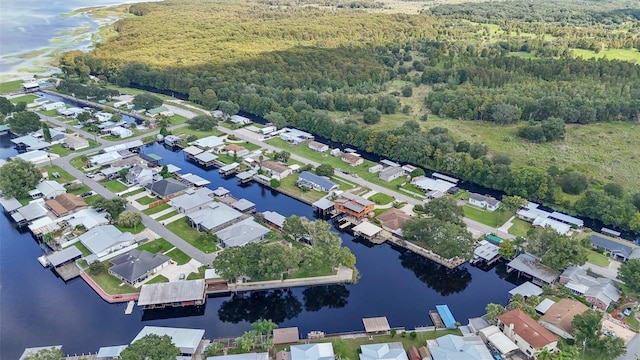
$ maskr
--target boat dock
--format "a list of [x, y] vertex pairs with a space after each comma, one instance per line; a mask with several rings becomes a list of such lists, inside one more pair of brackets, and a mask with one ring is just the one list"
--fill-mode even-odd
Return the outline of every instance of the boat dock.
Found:
[[125, 310], [125, 314], [129, 315], [130, 314], [133, 312], [133, 307], [134, 309], [135, 302], [134, 300], [130, 300], [127, 305], [126, 309]]
[[439, 314], [438, 311], [434, 310], [429, 310], [429, 318], [430, 316], [432, 322], [436, 328], [445, 328], [444, 321], [443, 323], [442, 319]]
[[79, 267], [74, 263], [69, 263], [62, 266], [56, 267], [54, 269], [57, 274], [65, 281], [67, 281], [79, 276], [80, 276], [81, 271]]

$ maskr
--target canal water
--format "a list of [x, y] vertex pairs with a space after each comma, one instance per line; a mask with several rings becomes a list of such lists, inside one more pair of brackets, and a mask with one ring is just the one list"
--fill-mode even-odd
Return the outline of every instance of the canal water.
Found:
[[[137, 307], [131, 315], [124, 315], [125, 304], [107, 304], [79, 278], [65, 283], [50, 270], [42, 268], [37, 259], [43, 252], [29, 233], [22, 233], [15, 229], [7, 216], [0, 216], [0, 359], [16, 359], [25, 347], [62, 344], [66, 353], [95, 352], [101, 346], [127, 344], [146, 325], [203, 328], [207, 338], [236, 336], [250, 328], [250, 322], [263, 318], [273, 319], [282, 327], [298, 326], [303, 337], [312, 329], [330, 333], [362, 330], [362, 317], [387, 316], [391, 326], [412, 327], [430, 325], [428, 311], [438, 304], [448, 304], [457, 320], [465, 324], [468, 317], [483, 315], [485, 305], [490, 302], [507, 303], [508, 291], [520, 280], [507, 277], [503, 263], [487, 271], [466, 265], [450, 270], [415, 255], [387, 245], [374, 246], [354, 241], [352, 236], [340, 233], [342, 240], [355, 254], [361, 277], [356, 284], [299, 288], [290, 290], [253, 292], [207, 299], [206, 307], [200, 312], [178, 311], [143, 314]], [[154, 153], [162, 157], [162, 164], [172, 163], [182, 168], [181, 173], [191, 172], [211, 181], [211, 188], [222, 186], [230, 190], [235, 197], [247, 199], [255, 203], [258, 211], [275, 210], [286, 216], [294, 214], [313, 218], [313, 212], [310, 206], [256, 184], [240, 187], [234, 178], [227, 180], [221, 178], [216, 170], [206, 170], [184, 160], [182, 153], [170, 151], [158, 143], [143, 148], [144, 153]], [[0, 159], [17, 154], [6, 135], [0, 138]]]

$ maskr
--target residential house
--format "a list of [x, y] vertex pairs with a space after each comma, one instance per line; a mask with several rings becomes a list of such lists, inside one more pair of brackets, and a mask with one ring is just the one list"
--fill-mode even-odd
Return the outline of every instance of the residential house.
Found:
[[141, 140], [134, 140], [123, 143], [120, 143], [109, 147], [105, 147], [103, 151], [108, 152], [126, 150], [137, 153], [144, 144]]
[[499, 207], [501, 202], [493, 197], [481, 195], [480, 194], [472, 193], [469, 198], [468, 202], [472, 205], [479, 207], [485, 210], [492, 211], [496, 211]]
[[49, 111], [53, 110], [62, 109], [66, 108], [66, 104], [63, 102], [57, 101], [59, 102], [52, 102], [46, 103], [42, 105], [41, 109], [45, 111]]
[[494, 359], [485, 344], [479, 336], [468, 336], [446, 335], [428, 342], [429, 351], [433, 360], [449, 360], [453, 359], [458, 360], [477, 360]]
[[168, 135], [164, 137], [163, 141], [165, 145], [172, 147], [176, 146], [181, 143], [182, 143], [182, 139], [179, 137], [175, 135]]
[[252, 202], [248, 200], [243, 198], [244, 199], [239, 199], [239, 200], [229, 204], [230, 206], [239, 211], [245, 213], [250, 213], [255, 211], [255, 204]]
[[497, 317], [498, 326], [503, 333], [518, 346], [520, 350], [528, 356], [534, 357], [544, 349], [554, 353], [559, 340], [558, 337], [545, 328], [528, 315], [519, 309], [514, 309], [503, 314]]
[[213, 191], [208, 188], [204, 187], [196, 190], [189, 189], [185, 193], [170, 200], [168, 203], [180, 213], [187, 214], [200, 210], [204, 208], [213, 201], [212, 195]]
[[160, 180], [163, 178], [150, 168], [146, 166], [140, 165], [136, 165], [131, 168], [125, 176], [127, 183], [131, 185], [138, 185], [143, 186], [155, 180]]
[[[186, 355], [193, 355], [198, 349], [205, 334], [205, 330], [201, 329], [177, 328], [152, 326], [145, 326], [130, 343], [132, 344], [148, 335], [156, 335], [160, 337], [167, 336], [171, 338], [171, 342], [178, 348], [181, 354]], [[177, 290], [190, 290], [193, 286], [195, 293], [201, 286], [204, 294], [204, 280], [194, 280], [192, 281], [183, 281], [170, 283], [154, 284], [152, 285], [161, 285], [168, 290], [172, 289]], [[143, 285], [143, 289], [147, 287], [151, 288], [151, 285]], [[157, 295], [154, 293], [149, 293], [149, 295]], [[180, 295], [180, 292], [176, 292], [176, 295]], [[141, 299], [143, 294], [141, 290]]]
[[22, 225], [29, 223], [46, 216], [48, 212], [46, 208], [43, 200], [35, 200], [26, 205], [19, 208], [13, 213], [11, 215], [12, 218], [17, 224]]
[[336, 157], [341, 156], [342, 153], [340, 149], [339, 148], [335, 148], [330, 150], [330, 155]]
[[242, 246], [251, 243], [257, 242], [263, 239], [268, 234], [270, 230], [254, 221], [251, 217], [234, 224], [215, 233], [225, 248], [227, 247]]
[[381, 171], [381, 170], [385, 168], [381, 164], [377, 164], [371, 167], [367, 170], [371, 173], [376, 173]]
[[164, 106], [160, 106], [155, 108], [147, 110], [146, 113], [148, 116], [153, 117], [160, 115], [168, 117], [174, 116], [174, 113], [166, 107]]
[[385, 181], [390, 182], [401, 177], [405, 175], [405, 171], [403, 168], [399, 167], [387, 167], [380, 171], [379, 173], [379, 177], [380, 179]]
[[106, 217], [106, 212], [99, 213], [94, 209], [88, 208], [90, 209], [84, 209], [77, 212], [67, 219], [69, 225], [74, 228], [81, 226], [85, 229], [89, 230], [97, 226], [104, 225], [110, 223]]
[[633, 257], [634, 247], [614, 240], [606, 238], [600, 235], [592, 234], [590, 238], [591, 240], [591, 244], [593, 249], [601, 249], [612, 257], [616, 260], [621, 261], [625, 261]]
[[[50, 128], [49, 127], [50, 137], [51, 135], [50, 142], [52, 144], [56, 144], [63, 143], [65, 138], [66, 132], [65, 134], [64, 128], [58, 127], [52, 128], [54, 127]], [[31, 137], [32, 136], [39, 140], [44, 141], [44, 134], [42, 129], [38, 129], [37, 131], [31, 133]]]
[[66, 188], [61, 184], [55, 181], [49, 180], [45, 180], [36, 185], [35, 189], [29, 192], [32, 198], [36, 198], [53, 199], [62, 194], [66, 194]]
[[278, 229], [282, 229], [284, 222], [286, 219], [286, 217], [276, 212], [272, 211], [266, 211], [262, 213], [265, 223], [266, 223]]
[[539, 262], [536, 258], [528, 254], [524, 253], [519, 255], [507, 264], [507, 272], [509, 273], [515, 270], [527, 276], [532, 278], [532, 283], [540, 285], [549, 285], [554, 283], [560, 274], [559, 272], [548, 267]]
[[570, 233], [572, 227], [579, 228], [583, 226], [583, 220], [558, 212], [548, 212], [539, 208], [539, 204], [530, 202], [516, 212], [516, 215], [521, 219], [533, 223], [534, 226], [551, 227], [559, 233], [564, 235]]
[[211, 149], [222, 148], [224, 145], [224, 141], [219, 137], [213, 135], [207, 137], [201, 138], [196, 140], [189, 144], [197, 146], [203, 149]]
[[308, 171], [304, 171], [299, 174], [297, 182], [297, 186], [305, 187], [319, 191], [328, 192], [338, 188], [339, 186], [325, 177], [319, 176]]
[[497, 326], [488, 324], [477, 332], [481, 339], [498, 351], [502, 356], [510, 355], [515, 352], [519, 350], [519, 347], [503, 333], [500, 330]]
[[364, 159], [360, 156], [350, 153], [343, 153], [341, 157], [342, 161], [346, 162], [351, 166], [358, 166], [364, 163]]
[[604, 277], [594, 277], [588, 274], [586, 270], [580, 267], [570, 266], [562, 272], [558, 281], [574, 293], [578, 295], [584, 296], [586, 300], [594, 306], [604, 311], [608, 309], [610, 305], [615, 303], [621, 298], [621, 293], [612, 280]]
[[300, 345], [294, 345], [290, 346], [290, 351], [289, 360], [335, 360], [334, 352], [332, 343], [328, 342], [324, 343], [316, 343]]
[[589, 309], [587, 306], [575, 300], [569, 299], [561, 299], [552, 305], [539, 320], [540, 324], [557, 335], [565, 339], [574, 339], [574, 335], [573, 331], [572, 322], [575, 316], [580, 315]]
[[111, 120], [113, 116], [113, 114], [104, 112], [99, 112], [95, 114], [95, 116], [99, 123], [100, 122], [106, 122]]
[[58, 217], [66, 216], [67, 215], [78, 211], [87, 207], [85, 200], [81, 197], [73, 194], [67, 194], [65, 193], [45, 202], [46, 206], [50, 209], [52, 213]]
[[420, 176], [412, 179], [412, 184], [424, 191], [429, 191], [434, 190], [438, 191], [442, 193], [447, 193], [456, 186], [455, 184], [444, 180], [428, 178], [424, 176]]
[[368, 215], [374, 211], [375, 205], [373, 202], [356, 195], [346, 192], [342, 192], [334, 202], [334, 206], [336, 211], [347, 214], [353, 216], [357, 218], [361, 218]]
[[130, 137], [133, 136], [133, 132], [130, 130], [120, 126], [117, 126], [110, 129], [109, 130], [110, 134], [115, 137], [124, 138]]
[[390, 343], [365, 344], [360, 346], [360, 352], [359, 356], [360, 360], [409, 360], [403, 346], [402, 342], [394, 342]]
[[90, 163], [95, 166], [104, 166], [121, 159], [124, 157], [117, 151], [109, 151], [111, 152], [107, 152], [93, 156], [89, 158]]
[[205, 207], [192, 213], [188, 213], [187, 216], [192, 226], [197, 228], [200, 231], [206, 231], [210, 232], [229, 225], [229, 224], [242, 218], [242, 213], [223, 203], [214, 202]]
[[397, 236], [402, 237], [403, 235], [402, 227], [411, 217], [404, 212], [398, 209], [392, 207], [381, 214], [377, 216], [377, 220], [381, 223], [382, 228], [396, 235]]
[[16, 155], [15, 158], [19, 158], [26, 161], [37, 165], [61, 157], [57, 154], [50, 153], [42, 150], [35, 150]]
[[278, 129], [274, 126], [265, 126], [265, 127], [260, 129], [260, 133], [264, 134], [262, 135], [267, 135], [272, 133], [276, 131]]
[[144, 280], [155, 273], [170, 263], [171, 258], [161, 253], [152, 254], [146, 251], [142, 251], [134, 249], [124, 254], [116, 257], [110, 260], [112, 266], [108, 269], [108, 273], [131, 285], [134, 285]]
[[85, 247], [99, 258], [126, 247], [133, 244], [134, 238], [132, 234], [128, 232], [124, 233], [112, 225], [105, 225], [101, 226], [97, 226], [86, 232], [78, 237], [79, 240]]
[[312, 134], [292, 128], [283, 128], [279, 136], [282, 140], [286, 141], [293, 144], [293, 145], [297, 145], [308, 140], [312, 140], [315, 138]]
[[329, 149], [328, 145], [315, 141], [310, 141], [308, 145], [309, 148], [314, 151], [319, 152], [325, 152], [329, 150]]
[[76, 134], [73, 135], [69, 134], [65, 134], [65, 137], [64, 142], [66, 146], [67, 147], [72, 150], [80, 150], [86, 148], [88, 148], [90, 145], [88, 140]]
[[263, 172], [274, 178], [281, 179], [285, 178], [293, 173], [291, 169], [287, 166], [281, 163], [267, 160], [268, 161], [263, 161], [260, 165]]
[[26, 136], [21, 136], [10, 140], [15, 146], [19, 151], [29, 151], [40, 150], [48, 148], [51, 146], [51, 143], [42, 140], [32, 135], [24, 135]]
[[245, 147], [235, 144], [229, 144], [224, 147], [224, 152], [226, 152], [229, 156], [233, 156], [242, 157], [250, 153]]
[[190, 174], [179, 175], [180, 181], [188, 185], [189, 186], [199, 188], [204, 187], [210, 184], [211, 182], [197, 175], [189, 173]]
[[149, 190], [154, 194], [162, 199], [169, 198], [176, 196], [184, 192], [189, 187], [172, 178], [168, 178], [146, 184], [145, 187]]
[[246, 125], [251, 123], [251, 121], [250, 119], [240, 115], [235, 114], [237, 115], [232, 115], [229, 119], [230, 122], [237, 125]]

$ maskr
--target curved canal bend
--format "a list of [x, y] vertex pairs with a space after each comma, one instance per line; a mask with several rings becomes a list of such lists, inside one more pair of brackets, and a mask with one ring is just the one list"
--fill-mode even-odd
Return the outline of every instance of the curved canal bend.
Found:
[[[508, 279], [501, 264], [486, 272], [466, 264], [456, 269], [450, 270], [413, 254], [394, 249], [388, 245], [370, 247], [354, 241], [348, 234], [339, 234], [356, 257], [361, 277], [357, 284], [300, 288], [282, 291], [251, 292], [227, 297], [210, 297], [201, 313], [182, 312], [143, 314], [137, 307], [131, 315], [124, 315], [125, 304], [112, 305], [105, 302], [79, 278], [64, 284], [52, 271], [42, 268], [37, 259], [43, 252], [30, 234], [18, 232], [6, 216], [0, 216], [0, 341], [0, 358], [17, 358], [25, 347], [62, 344], [65, 353], [95, 352], [101, 346], [126, 344], [146, 325], [203, 328], [207, 338], [236, 336], [250, 328], [250, 322], [263, 318], [274, 319], [281, 327], [298, 326], [303, 337], [312, 329], [329, 333], [361, 330], [363, 317], [387, 316], [391, 325], [411, 328], [430, 324], [427, 311], [442, 303], [448, 304], [456, 318], [464, 324], [468, 317], [482, 315], [488, 302], [506, 303], [509, 291], [518, 279]], [[182, 153], [171, 152], [157, 143], [144, 148], [143, 152], [161, 155], [164, 164], [172, 163], [182, 168], [182, 173], [192, 172], [212, 181], [210, 188], [226, 187], [238, 198], [245, 198], [255, 203], [258, 211], [275, 210], [286, 216], [294, 214], [313, 218], [312, 208], [298, 201], [255, 184], [240, 188], [235, 179], [225, 180], [214, 170], [207, 171], [184, 160]], [[0, 138], [0, 159], [16, 155], [6, 135]]]

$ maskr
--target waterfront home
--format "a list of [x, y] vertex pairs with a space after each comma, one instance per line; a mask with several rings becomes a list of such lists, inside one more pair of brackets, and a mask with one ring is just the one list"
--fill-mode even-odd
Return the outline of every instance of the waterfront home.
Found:
[[109, 151], [111, 152], [107, 152], [93, 156], [89, 158], [90, 163], [94, 166], [104, 166], [123, 158], [123, 156], [117, 151]]
[[260, 129], [260, 131], [263, 135], [267, 135], [272, 133], [276, 131], [278, 129], [274, 126], [265, 126], [265, 127]]
[[163, 141], [165, 145], [172, 147], [179, 145], [182, 143], [182, 139], [180, 137], [173, 135], [168, 135], [164, 137]]
[[23, 136], [17, 137], [10, 140], [15, 146], [19, 151], [27, 151], [40, 150], [48, 148], [51, 146], [51, 143], [42, 140], [32, 135], [27, 135]]
[[97, 226], [86, 232], [78, 237], [79, 240], [85, 247], [99, 258], [126, 247], [133, 244], [134, 238], [130, 232], [123, 233], [113, 225], [103, 225], [101, 226]]
[[75, 246], [70, 246], [65, 249], [48, 254], [44, 256], [46, 262], [45, 264], [55, 267], [69, 263], [79, 259], [82, 257], [82, 252]]
[[29, 191], [30, 196], [35, 199], [37, 198], [52, 199], [56, 198], [58, 196], [66, 193], [66, 188], [61, 184], [55, 181], [49, 180], [45, 180], [37, 184], [34, 190]]
[[39, 106], [47, 103], [50, 102], [49, 99], [43, 97], [39, 97], [35, 99], [34, 99], [32, 103], [35, 106]]
[[334, 202], [335, 210], [341, 213], [347, 214], [357, 218], [361, 218], [368, 215], [374, 211], [375, 205], [373, 202], [356, 195], [346, 192], [342, 192]]
[[183, 280], [165, 283], [147, 284], [142, 285], [138, 301], [138, 305], [143, 307], [145, 310], [158, 308], [173, 307], [198, 306], [204, 304], [206, 300], [205, 285], [204, 279], [199, 279], [195, 280]]
[[237, 115], [232, 115], [229, 119], [230, 122], [237, 125], [246, 125], [251, 123], [251, 121], [250, 119], [240, 115], [235, 114]]
[[227, 144], [223, 149], [223, 151], [227, 153], [230, 156], [236, 156], [241, 157], [246, 155], [249, 154], [249, 149], [248, 151], [245, 147], [235, 144]]
[[254, 221], [251, 217], [234, 224], [215, 233], [225, 248], [227, 247], [242, 246], [251, 243], [257, 242], [265, 238], [270, 230]]
[[265, 223], [274, 227], [281, 230], [283, 226], [286, 219], [286, 217], [276, 212], [272, 211], [265, 211], [262, 213]]
[[536, 313], [540, 315], [544, 315], [550, 308], [556, 302], [550, 299], [546, 298], [540, 302], [535, 308]]
[[111, 146], [103, 148], [106, 153], [111, 152], [116, 152], [118, 151], [127, 150], [131, 152], [139, 152], [140, 148], [144, 145], [142, 141], [140, 140], [132, 140], [134, 141], [130, 141], [123, 143], [121, 143]]
[[113, 114], [104, 112], [99, 112], [95, 114], [95, 118], [96, 118], [98, 122], [107, 122], [111, 120], [113, 116]]
[[178, 348], [181, 354], [186, 355], [193, 355], [198, 349], [204, 336], [205, 330], [198, 329], [163, 327], [153, 326], [145, 326], [136, 336], [131, 342], [131, 344], [144, 337], [152, 334], [160, 337], [167, 336], [171, 338], [171, 342]]
[[[251, 353], [239, 354], [234, 354], [214, 356], [210, 356], [205, 359], [207, 360], [270, 360], [269, 353], [265, 352], [260, 353], [252, 352]], [[281, 359], [284, 360], [286, 359]]]
[[213, 201], [212, 195], [214, 191], [213, 191], [208, 188], [204, 187], [196, 190], [188, 189], [185, 193], [170, 200], [168, 203], [180, 213], [186, 214], [195, 212], [202, 209]]
[[417, 167], [407, 164], [403, 166], [402, 167], [408, 175], [409, 174], [413, 172], [413, 171], [417, 169]]
[[319, 152], [325, 152], [329, 150], [329, 149], [328, 145], [315, 141], [310, 141], [308, 145], [309, 148], [314, 151]]
[[[64, 128], [58, 127], [53, 128], [49, 128], [50, 138], [49, 142], [52, 144], [58, 144], [63, 142], [66, 134]], [[39, 140], [44, 141], [44, 134], [42, 129], [38, 129], [38, 130], [31, 133], [31, 137], [32, 136]]]
[[188, 144], [196, 146], [205, 150], [210, 149], [222, 148], [224, 144], [224, 141], [219, 137], [212, 135], [210, 136], [198, 139]]
[[203, 178], [199, 176], [194, 174], [189, 173], [187, 174], [181, 175], [177, 174], [181, 182], [185, 183], [189, 186], [198, 188], [207, 186], [211, 183], [210, 181]]
[[432, 177], [436, 179], [440, 179], [451, 183], [456, 184], [459, 182], [459, 179], [442, 174], [437, 172], [433, 172], [432, 175]]
[[51, 210], [52, 213], [58, 217], [65, 216], [83, 209], [87, 207], [85, 200], [81, 197], [77, 195], [71, 194], [63, 194], [56, 197], [45, 202], [46, 207]]
[[45, 111], [49, 111], [53, 110], [62, 109], [66, 108], [66, 104], [63, 102], [58, 101], [56, 102], [52, 102], [46, 103], [41, 106], [41, 109]]
[[173, 197], [178, 195], [182, 193], [188, 189], [188, 187], [176, 180], [171, 178], [167, 178], [154, 182], [146, 184], [145, 187], [155, 195], [163, 199]]
[[223, 198], [229, 195], [230, 193], [231, 192], [227, 189], [223, 187], [218, 187], [217, 189], [213, 190], [213, 196], [218, 199]]
[[297, 182], [297, 186], [305, 187], [319, 191], [328, 192], [338, 188], [338, 185], [325, 177], [319, 176], [313, 173], [306, 171], [302, 171], [299, 175]]
[[12, 198], [0, 197], [0, 205], [2, 205], [4, 210], [6, 214], [11, 214], [18, 210], [19, 208], [23, 206], [16, 198]]
[[554, 353], [559, 340], [558, 337], [545, 328], [528, 315], [519, 309], [515, 309], [502, 314], [497, 317], [498, 326], [503, 333], [518, 346], [520, 350], [528, 356], [534, 357], [544, 349]]
[[620, 261], [624, 261], [635, 258], [640, 258], [640, 248], [632, 246], [629, 242], [627, 246], [627, 244], [603, 237], [603, 236], [592, 234], [590, 238], [592, 248], [596, 250], [601, 249], [608, 254], [614, 259]]
[[356, 166], [360, 165], [364, 163], [364, 159], [361, 156], [350, 153], [343, 153], [341, 157], [341, 160], [348, 163], [351, 166]]
[[359, 356], [360, 360], [409, 360], [403, 346], [402, 342], [394, 342], [390, 343], [386, 343], [366, 344], [360, 346], [360, 352]]
[[19, 359], [20, 360], [24, 360], [31, 357], [32, 356], [42, 350], [53, 349], [61, 350], [62, 349], [62, 345], [52, 345], [54, 346], [33, 347], [29, 348], [25, 348], [25, 349]]
[[109, 128], [109, 132], [112, 136], [120, 138], [125, 138], [133, 136], [133, 132], [130, 130], [120, 126], [117, 126], [110, 129]]
[[276, 178], [280, 180], [285, 178], [293, 173], [293, 172], [289, 167], [284, 164], [277, 162], [267, 160], [262, 162], [260, 166], [263, 172], [274, 178]]
[[90, 145], [88, 140], [82, 137], [77, 134], [65, 134], [64, 143], [66, 147], [72, 150], [80, 150], [86, 148], [88, 148]]
[[286, 141], [294, 145], [297, 145], [308, 140], [312, 140], [315, 138], [312, 134], [292, 128], [283, 128], [279, 136], [282, 140]]
[[434, 190], [438, 191], [442, 193], [448, 193], [451, 189], [455, 188], [455, 184], [444, 180], [438, 179], [434, 179], [428, 178], [424, 176], [420, 176], [412, 179], [412, 184], [418, 188], [426, 192]]
[[606, 311], [610, 305], [617, 302], [621, 298], [621, 293], [612, 280], [604, 277], [594, 277], [588, 274], [586, 270], [580, 267], [570, 266], [562, 272], [558, 281], [574, 293], [578, 295], [584, 296], [586, 300], [594, 306], [601, 310]]
[[399, 167], [390, 167], [392, 166], [384, 168], [382, 171], [379, 172], [379, 178], [384, 181], [390, 182], [405, 175], [405, 171], [403, 168]]
[[531, 278], [534, 284], [543, 285], [549, 285], [554, 283], [560, 274], [559, 272], [548, 267], [539, 262], [536, 258], [528, 254], [524, 253], [519, 255], [507, 264], [507, 273], [511, 273], [514, 270]]
[[155, 273], [170, 263], [171, 258], [161, 253], [152, 254], [146, 251], [142, 251], [134, 249], [124, 254], [109, 260], [112, 265], [108, 270], [110, 274], [131, 285], [133, 285], [144, 280]]
[[168, 117], [174, 116], [174, 113], [166, 107], [164, 106], [158, 106], [160, 107], [153, 108], [146, 111], [146, 115], [150, 117], [156, 117], [154, 116], [160, 115]]
[[580, 315], [589, 309], [587, 306], [575, 300], [569, 299], [560, 299], [558, 302], [553, 304], [539, 320], [540, 324], [557, 335], [565, 339], [574, 339], [572, 323], [575, 316]]
[[230, 224], [235, 221], [239, 220], [243, 215], [238, 211], [223, 203], [213, 202], [202, 209], [186, 215], [191, 225], [201, 231], [205, 231], [210, 232]]
[[520, 219], [534, 223], [534, 225], [548, 224], [553, 227], [556, 228], [559, 233], [565, 229], [565, 228], [557, 224], [562, 224], [570, 228], [573, 227], [580, 228], [584, 225], [583, 220], [558, 212], [548, 212], [539, 208], [539, 204], [528, 202], [525, 206], [519, 209], [516, 214]]
[[377, 164], [371, 167], [367, 170], [371, 173], [376, 173], [381, 171], [381, 170], [385, 168], [381, 164]]
[[19, 158], [26, 161], [30, 162], [36, 165], [61, 157], [57, 154], [50, 153], [42, 150], [35, 150], [16, 155], [15, 158]]
[[380, 223], [383, 229], [384, 229], [401, 238], [403, 235], [402, 227], [411, 217], [402, 211], [398, 209], [392, 207], [376, 217], [376, 218]]
[[481, 339], [495, 348], [503, 356], [514, 352], [519, 350], [518, 346], [512, 341], [503, 333], [500, 330], [497, 326], [491, 325], [487, 323], [487, 326], [477, 331], [477, 332]]
[[162, 177], [151, 169], [146, 166], [140, 165], [136, 165], [129, 169], [129, 170], [125, 176], [126, 181], [130, 185], [138, 185], [143, 186], [153, 181], [162, 179]]
[[474, 336], [468, 336], [446, 335], [427, 342], [431, 356], [433, 360], [448, 360], [452, 359], [461, 360], [476, 360], [493, 359], [492, 355], [480, 337]]
[[508, 292], [510, 296], [520, 295], [526, 298], [533, 296], [539, 296], [543, 294], [542, 288], [528, 281], [514, 288]]
[[480, 194], [472, 193], [470, 196], [468, 201], [470, 205], [473, 205], [482, 208], [483, 210], [494, 211], [499, 208], [501, 202], [493, 197], [481, 195]]
[[67, 221], [70, 226], [74, 228], [78, 226], [83, 226], [87, 231], [97, 226], [108, 224], [108, 220], [106, 217], [106, 212], [99, 213], [94, 209], [89, 208], [81, 210], [69, 217], [67, 217]]
[[289, 360], [335, 360], [334, 352], [332, 343], [329, 342], [325, 343], [318, 343], [299, 345], [294, 345], [290, 346], [290, 351]]
[[244, 198], [230, 204], [230, 206], [237, 210], [241, 212], [246, 213], [254, 212], [255, 210], [255, 204], [248, 200]]

